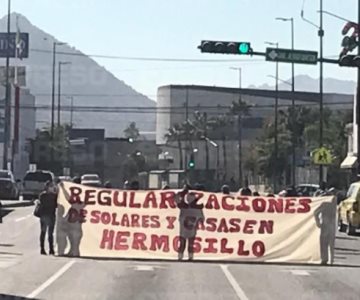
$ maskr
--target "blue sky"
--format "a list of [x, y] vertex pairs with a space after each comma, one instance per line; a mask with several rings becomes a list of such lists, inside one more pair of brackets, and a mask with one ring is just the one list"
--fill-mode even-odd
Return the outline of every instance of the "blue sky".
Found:
[[[144, 0], [12, 0], [12, 10], [25, 15], [33, 24], [86, 53], [138, 57], [190, 58], [195, 59], [244, 59], [242, 62], [201, 63], [153, 62], [101, 59], [96, 59], [99, 63], [135, 89], [155, 99], [157, 88], [162, 85], [173, 84], [197, 84], [223, 86], [236, 86], [238, 81], [235, 71], [228, 69], [232, 66], [243, 68], [243, 85], [272, 83], [272, 79], [266, 76], [274, 73], [275, 65], [260, 57], [232, 56], [201, 54], [197, 47], [202, 39], [249, 41], [255, 51], [265, 51], [264, 41], [278, 41], [281, 47], [290, 47], [290, 23], [276, 22], [275, 17], [295, 17], [295, 47], [299, 49], [317, 50], [319, 43], [316, 28], [302, 21], [299, 14], [304, 0]], [[343, 22], [326, 15], [324, 19], [325, 35], [325, 56], [339, 55]], [[324, 9], [356, 21], [357, 0], [324, 0]], [[325, 76], [348, 80], [355, 80], [355, 70], [325, 65]], [[305, 0], [305, 16], [318, 24], [319, 0]], [[313, 77], [318, 77], [318, 67], [296, 65], [296, 74], [307, 74]], [[290, 64], [281, 64], [280, 76], [286, 80], [290, 77]], [[5, 14], [7, 1], [3, 0], [0, 13]]]

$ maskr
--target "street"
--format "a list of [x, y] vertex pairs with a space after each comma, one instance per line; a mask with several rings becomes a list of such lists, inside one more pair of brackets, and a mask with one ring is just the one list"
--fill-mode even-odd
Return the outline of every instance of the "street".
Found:
[[358, 279], [360, 275], [360, 236], [349, 237], [342, 233], [336, 237], [335, 266], [288, 265], [262, 264], [221, 263], [149, 261], [77, 259], [61, 257], [40, 256], [38, 244], [39, 225], [37, 219], [32, 216], [33, 207], [20, 207], [5, 212], [4, 223], [0, 225], [0, 286], [1, 300], [9, 296], [15, 296], [33, 299], [230, 299], [307, 299], [358, 299], [360, 291]]

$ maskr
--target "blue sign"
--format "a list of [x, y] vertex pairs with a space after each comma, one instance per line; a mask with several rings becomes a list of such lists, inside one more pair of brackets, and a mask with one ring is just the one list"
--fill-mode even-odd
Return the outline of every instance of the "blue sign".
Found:
[[29, 54], [29, 34], [27, 33], [20, 33], [20, 40], [18, 47], [19, 46], [17, 49], [16, 41], [16, 37], [17, 33], [10, 33], [10, 43], [8, 47], [8, 44], [7, 33], [1, 32], [0, 33], [0, 58], [5, 58], [7, 55], [8, 50], [9, 52], [9, 57], [14, 58], [16, 57], [16, 51], [17, 53], [17, 57], [22, 58], [27, 58]]

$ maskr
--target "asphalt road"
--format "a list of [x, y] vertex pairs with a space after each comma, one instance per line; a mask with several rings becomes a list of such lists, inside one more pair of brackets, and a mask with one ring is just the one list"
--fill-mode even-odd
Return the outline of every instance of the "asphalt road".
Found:
[[258, 299], [360, 299], [360, 236], [349, 237], [341, 233], [336, 240], [336, 251], [335, 266], [314, 266], [254, 264], [233, 264], [186, 262], [75, 259], [44, 256], [39, 256], [38, 239], [39, 227], [38, 220], [32, 216], [33, 207], [15, 208], [4, 217], [4, 223], [0, 225], [0, 300], [12, 296], [28, 299], [162, 299], [188, 300], [195, 299], [215, 300]]

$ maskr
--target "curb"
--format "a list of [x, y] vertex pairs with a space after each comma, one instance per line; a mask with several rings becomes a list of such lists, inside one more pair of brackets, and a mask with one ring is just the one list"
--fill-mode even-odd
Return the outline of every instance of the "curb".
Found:
[[1, 205], [2, 203], [1, 208], [11, 208], [24, 207], [33, 206], [34, 204], [34, 202], [32, 201], [16, 201], [12, 202], [7, 200], [5, 204], [3, 201], [0, 201]]

